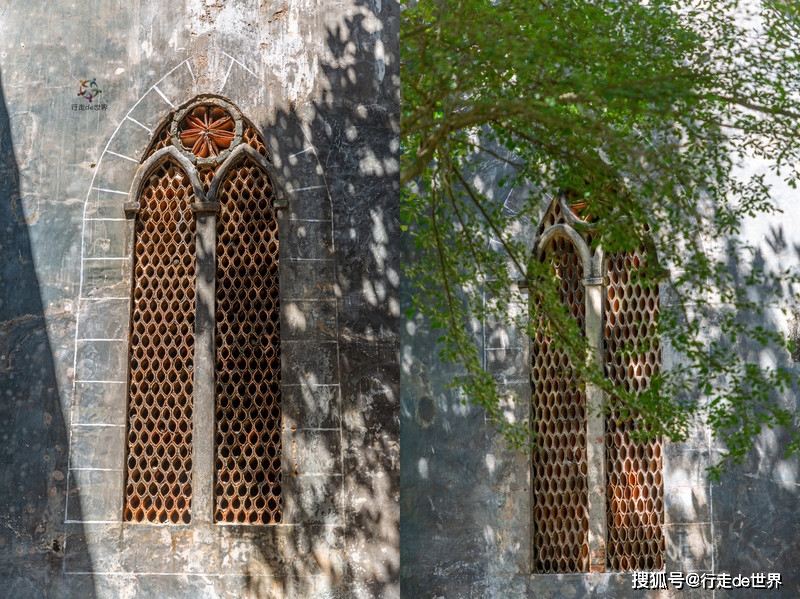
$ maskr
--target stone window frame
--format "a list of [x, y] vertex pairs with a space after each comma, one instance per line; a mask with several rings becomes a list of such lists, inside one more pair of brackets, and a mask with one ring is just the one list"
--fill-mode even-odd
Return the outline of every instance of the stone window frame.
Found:
[[[126, 220], [125, 245], [135, 254], [136, 220], [140, 210], [140, 199], [152, 173], [167, 162], [174, 161], [188, 178], [194, 194], [194, 200], [188, 207], [195, 216], [195, 304], [192, 430], [191, 523], [206, 524], [228, 524], [215, 521], [215, 423], [216, 401], [215, 376], [215, 335], [217, 215], [222, 207], [219, 200], [225, 179], [232, 169], [246, 159], [262, 170], [272, 185], [275, 196], [272, 205], [279, 230], [281, 218], [277, 215], [289, 208], [288, 196], [279, 172], [268, 159], [242, 140], [242, 122], [244, 118], [237, 107], [218, 96], [202, 94], [185, 103], [180, 110], [173, 110], [154, 130], [150, 145], [156, 143], [158, 134], [169, 123], [169, 143], [142, 160], [132, 181], [127, 203], [122, 204]], [[215, 105], [231, 113], [236, 121], [236, 133], [231, 147], [212, 158], [199, 158], [181, 146], [177, 131], [179, 121], [193, 108], [204, 104]], [[216, 165], [208, 192], [204, 190], [198, 171], [198, 165]], [[147, 521], [141, 524], [159, 524]]]
[[[569, 194], [561, 192], [550, 203], [539, 222], [539, 231], [534, 240], [531, 252], [536, 259], [544, 260], [551, 244], [557, 237], [564, 237], [571, 243], [583, 268], [585, 336], [590, 350], [589, 357], [598, 368], [604, 368], [605, 343], [604, 338], [605, 321], [604, 302], [609, 284], [606, 269], [606, 256], [602, 247], [590, 248], [590, 238], [595, 229], [590, 221], [581, 219], [576, 213], [584, 206], [577, 204], [571, 205]], [[577, 574], [581, 575], [596, 572], [626, 572], [634, 569], [610, 569], [607, 562], [607, 543], [608, 539], [607, 520], [610, 508], [607, 501], [606, 430], [607, 416], [599, 409], [606, 404], [606, 395], [598, 386], [585, 383], [586, 415], [587, 508], [588, 530], [588, 569]], [[663, 503], [663, 452], [659, 441], [659, 469], [661, 504], [659, 516], [661, 568], [655, 571], [663, 571], [665, 559], [665, 511]], [[531, 550], [530, 572], [535, 575], [545, 574], [536, 570], [535, 522], [534, 511], [536, 507], [532, 479], [530, 508], [531, 526], [530, 546]], [[657, 261], [657, 254], [651, 238], [641, 240], [648, 254]], [[546, 220], [554, 213], [557, 205], [562, 220], [546, 227]], [[531, 368], [532, 403], [535, 382], [533, 369]], [[533, 338], [530, 342], [530, 355], [533, 360]], [[535, 416], [531, 402], [531, 426]], [[537, 476], [531, 461], [531, 477]], [[658, 368], [663, 364], [663, 359], [659, 356]]]
[[[64, 572], [107, 577], [197, 573], [197, 564], [186, 551], [175, 553], [175, 547], [211, 547], [218, 558], [207, 560], [208, 575], [222, 581], [241, 572], [231, 568], [225, 552], [258, 550], [275, 560], [275, 576], [293, 576], [296, 571], [295, 553], [284, 559], [283, 549], [293, 547], [298, 536], [313, 535], [330, 546], [331, 556], [341, 556], [347, 512], [345, 469], [347, 450], [340, 359], [340, 313], [343, 300], [337, 295], [341, 255], [335, 252], [337, 225], [333, 190], [337, 188], [324, 161], [330, 146], [325, 131], [309, 126], [317, 115], [309, 104], [288, 112], [275, 108], [273, 93], [256, 68], [247, 66], [253, 56], [211, 52], [207, 59], [227, 76], [221, 80], [197, 78], [192, 57], [178, 59], [126, 106], [119, 105], [100, 128], [111, 133], [91, 154], [91, 173], [81, 198], [67, 200], [83, 204], [71, 230], [74, 242], [64, 260], [78, 259], [79, 280], [74, 281], [75, 298], [64, 301], [64, 309], [75, 313], [71, 342], [55, 350], [73, 359], [63, 373], [69, 385], [63, 389], [62, 403], [69, 412], [69, 437], [64, 526]], [[123, 209], [140, 162], [165, 117], [202, 94], [222, 97], [248, 116], [266, 142], [271, 158], [289, 199], [289, 208], [276, 211], [280, 230], [282, 523], [262, 526], [192, 521], [188, 524], [132, 523], [123, 519], [128, 338], [131, 303], [132, 249], [125, 235], [128, 225]], [[338, 572], [339, 557], [332, 557], [314, 571]], [[316, 563], [312, 555], [304, 564]]]

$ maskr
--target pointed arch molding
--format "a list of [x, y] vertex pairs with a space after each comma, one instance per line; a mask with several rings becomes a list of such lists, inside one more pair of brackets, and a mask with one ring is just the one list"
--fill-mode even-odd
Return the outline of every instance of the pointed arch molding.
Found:
[[[187, 156], [171, 144], [139, 160], [159, 130], [159, 124], [204, 95], [174, 100], [169, 90], [199, 90], [188, 60], [174, 68], [135, 102], [105, 145], [85, 199], [81, 228], [79, 290], [77, 296], [70, 425], [71, 435], [67, 524], [98, 523], [123, 525], [129, 335], [135, 224], [139, 197], [149, 178], [168, 162], [184, 172], [194, 197], [190, 208], [197, 223], [215, 219], [226, 178], [244, 163], [264, 173], [274, 191], [271, 205], [280, 231], [280, 280], [288, 283], [280, 286], [281, 389], [282, 419], [278, 426], [282, 437], [283, 504], [282, 524], [300, 524], [310, 516], [295, 502], [305, 488], [315, 488], [332, 477], [342, 477], [340, 465], [324, 473], [304, 467], [302, 458], [310, 431], [322, 430], [326, 438], [339, 439], [330, 422], [340, 428], [341, 396], [338, 362], [338, 311], [335, 289], [337, 267], [333, 247], [333, 204], [313, 139], [307, 135], [270, 138], [272, 144], [281, 144], [282, 165], [276, 166], [244, 141], [224, 156], [210, 185]], [[207, 505], [198, 505], [197, 484], [193, 488], [192, 521], [213, 521], [213, 463], [204, 466], [212, 475], [198, 484], [208, 486]], [[329, 525], [345, 522], [339, 497], [325, 497], [326, 505], [318, 510]], [[242, 70], [236, 81], [264, 85], [242, 62], [229, 57], [226, 73]], [[198, 252], [215, 244], [213, 228], [204, 239], [199, 228], [197, 234]], [[195, 429], [193, 433], [214, 440], [214, 413], [209, 412], [206, 431]], [[206, 293], [204, 307], [213, 317], [215, 297]], [[225, 94], [253, 103], [244, 89]], [[117, 501], [96, 502], [97, 488]], [[195, 339], [213, 352], [213, 335], [204, 340]], [[214, 277], [213, 268], [197, 277]], [[78, 498], [87, 492], [85, 501], [70, 501], [71, 496]], [[193, 470], [204, 467], [195, 460]], [[312, 398], [318, 407], [308, 409]], [[213, 386], [205, 391], [214, 395]]]
[[547, 228], [537, 239], [534, 245], [533, 253], [537, 258], [541, 260], [546, 252], [552, 240], [560, 237], [564, 237], [568, 238], [578, 253], [585, 273], [585, 279], [588, 281], [602, 277], [602, 268], [603, 260], [602, 251], [598, 249], [593, 257], [590, 249], [583, 236], [570, 225], [562, 223], [558, 223]]
[[262, 155], [249, 145], [242, 144], [237, 146], [219, 167], [212, 181], [206, 201], [217, 203], [221, 186], [231, 169], [242, 159], [249, 158], [265, 172], [275, 187], [275, 193], [274, 208], [279, 209], [289, 208], [288, 198], [278, 170]]
[[171, 159], [175, 160], [182, 168], [185, 174], [189, 177], [197, 203], [213, 203], [218, 202], [220, 188], [226, 177], [233, 167], [244, 158], [250, 159], [266, 173], [275, 188], [275, 199], [272, 207], [276, 209], [284, 209], [289, 208], [289, 203], [285, 188], [280, 181], [281, 177], [277, 169], [262, 155], [250, 146], [242, 144], [236, 147], [216, 170], [208, 192], [206, 193], [200, 180], [195, 165], [173, 145], [157, 150], [141, 164], [137, 170], [128, 195], [129, 199], [125, 205], [126, 209], [133, 212], [143, 189], [147, 184], [148, 177], [161, 165]]
[[160, 166], [171, 158], [178, 162], [185, 174], [189, 177], [194, 193], [196, 201], [203, 202], [207, 201], [205, 191], [194, 166], [188, 158], [173, 146], [168, 146], [157, 151], [144, 161], [138, 168], [129, 192], [129, 202], [134, 202], [138, 204], [138, 199], [146, 184], [150, 174]]
[[[543, 217], [538, 236], [534, 240], [531, 252], [537, 259], [541, 260], [551, 241], [558, 237], [567, 237], [574, 246], [580, 257], [587, 281], [591, 281], [605, 276], [604, 272], [606, 256], [602, 247], [597, 247], [593, 253], [586, 240], [588, 234], [594, 233], [596, 229], [595, 223], [583, 220], [575, 215], [570, 205], [566, 194], [559, 193], [551, 202]], [[660, 266], [659, 255], [655, 242], [652, 236], [646, 233], [640, 241], [648, 257], [651, 266], [664, 278], [668, 278], [670, 272]], [[546, 226], [549, 217], [554, 223]]]

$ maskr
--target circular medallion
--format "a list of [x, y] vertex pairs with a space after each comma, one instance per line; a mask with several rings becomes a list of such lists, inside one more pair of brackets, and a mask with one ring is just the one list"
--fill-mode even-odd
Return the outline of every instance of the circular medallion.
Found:
[[235, 146], [241, 141], [242, 123], [237, 111], [226, 102], [218, 101], [201, 100], [180, 111], [176, 116], [171, 127], [172, 142], [194, 163], [200, 165], [209, 165], [221, 163]]

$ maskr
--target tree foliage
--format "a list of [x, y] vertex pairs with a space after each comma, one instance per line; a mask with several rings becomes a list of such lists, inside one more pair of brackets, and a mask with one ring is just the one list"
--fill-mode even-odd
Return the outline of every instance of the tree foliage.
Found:
[[[529, 301], [539, 309], [582, 379], [596, 384], [647, 424], [641, 433], [685, 440], [697, 419], [705, 421], [727, 449], [711, 473], [718, 474], [727, 461], [741, 462], [762, 426], [783, 426], [792, 433], [791, 452], [800, 448], [794, 412], [776, 400], [796, 384], [780, 327], [764, 326], [770, 311], [784, 306], [798, 279], [796, 271], [767, 266], [740, 233], [748, 218], [779, 212], [764, 174], [745, 175], [741, 165], [754, 158], [768, 163], [790, 186], [795, 188], [800, 150], [796, 129], [800, 118], [800, 22], [788, 3], [744, 4], [735, 0], [551, 1], [421, 0], [404, 8], [401, 32], [402, 118], [401, 215], [406, 233], [415, 239], [415, 260], [404, 268], [416, 287], [413, 311], [426, 314], [432, 326], [442, 330], [442, 357], [464, 365], [466, 374], [455, 382], [473, 402], [481, 405], [513, 445], [524, 446], [529, 442], [529, 426], [505, 419], [494, 378], [484, 370], [475, 335], [475, 324], [498, 319], [534, 335], [538, 320], [524, 311], [514, 317], [511, 305]], [[671, 300], [659, 315], [658, 334], [681, 358], [681, 367], [658, 373], [647, 390], [630, 394], [609, 384], [600, 368], [585, 360], [587, 343], [559, 301], [549, 268], [530, 254], [530, 240], [519, 236], [519, 222], [541, 217], [542, 197], [557, 192], [581, 201], [596, 219], [595, 243], [608, 252], [631, 251], [650, 238], [657, 257], [635, 274], [645, 286], [668, 282]], [[508, 163], [512, 177], [492, 184], [533, 188], [522, 210], [510, 215], [488, 192], [479, 170], [488, 157]]]

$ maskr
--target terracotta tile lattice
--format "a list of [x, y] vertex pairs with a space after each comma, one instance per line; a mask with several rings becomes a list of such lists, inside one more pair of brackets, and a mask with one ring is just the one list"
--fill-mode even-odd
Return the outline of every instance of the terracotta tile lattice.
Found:
[[243, 133], [243, 143], [249, 145], [259, 153], [265, 157], [269, 157], [267, 149], [257, 133], [254, 127], [248, 126]]
[[[542, 322], [532, 346], [534, 429], [538, 445], [533, 454], [534, 536], [534, 570], [541, 573], [575, 573], [588, 571], [589, 564], [587, 493], [587, 438], [586, 399], [584, 386], [577, 378], [565, 353], [554, 346], [546, 324]], [[572, 317], [579, 323], [581, 330], [585, 330], [583, 267], [572, 243], [564, 237], [557, 237], [551, 243], [545, 254], [552, 262], [559, 285], [559, 296], [568, 306]]]
[[561, 208], [558, 201], [553, 201], [550, 207], [539, 225], [538, 234], [541, 235], [546, 230], [556, 224], [561, 224], [565, 222], [564, 216], [562, 215]]
[[[632, 442], [629, 435], [635, 425], [633, 419], [623, 420], [613, 411], [607, 419], [606, 430], [607, 508], [607, 565], [612, 571], [661, 570], [664, 566], [662, 451], [660, 439], [645, 444]], [[604, 305], [605, 319], [604, 342], [606, 376], [617, 385], [631, 392], [644, 389], [660, 365], [661, 353], [655, 325], [659, 302], [658, 288], [644, 288], [634, 280], [633, 272], [644, 264], [644, 250], [629, 254], [617, 253], [606, 258], [608, 282]]]
[[155, 134], [145, 153], [145, 158], [149, 157], [157, 151], [171, 145], [172, 144], [170, 134], [169, 122], [165, 122]]
[[204, 193], [208, 193], [215, 173], [217, 168], [203, 168], [198, 171], [198, 177], [200, 181], [203, 188]]
[[266, 177], [258, 167], [246, 161], [229, 173], [222, 187], [217, 225], [216, 386], [216, 451], [215, 520], [219, 522], [255, 523], [267, 524], [281, 522], [280, 351], [279, 336], [278, 243], [277, 222], [271, 209], [272, 190]]
[[187, 176], [176, 166], [168, 162], [157, 169], [150, 177], [140, 199], [141, 211], [136, 222], [133, 299], [130, 335], [126, 488], [124, 515], [125, 521], [189, 523], [191, 516], [193, 357], [195, 302], [195, 223], [187, 205], [193, 201], [193, 192]]

